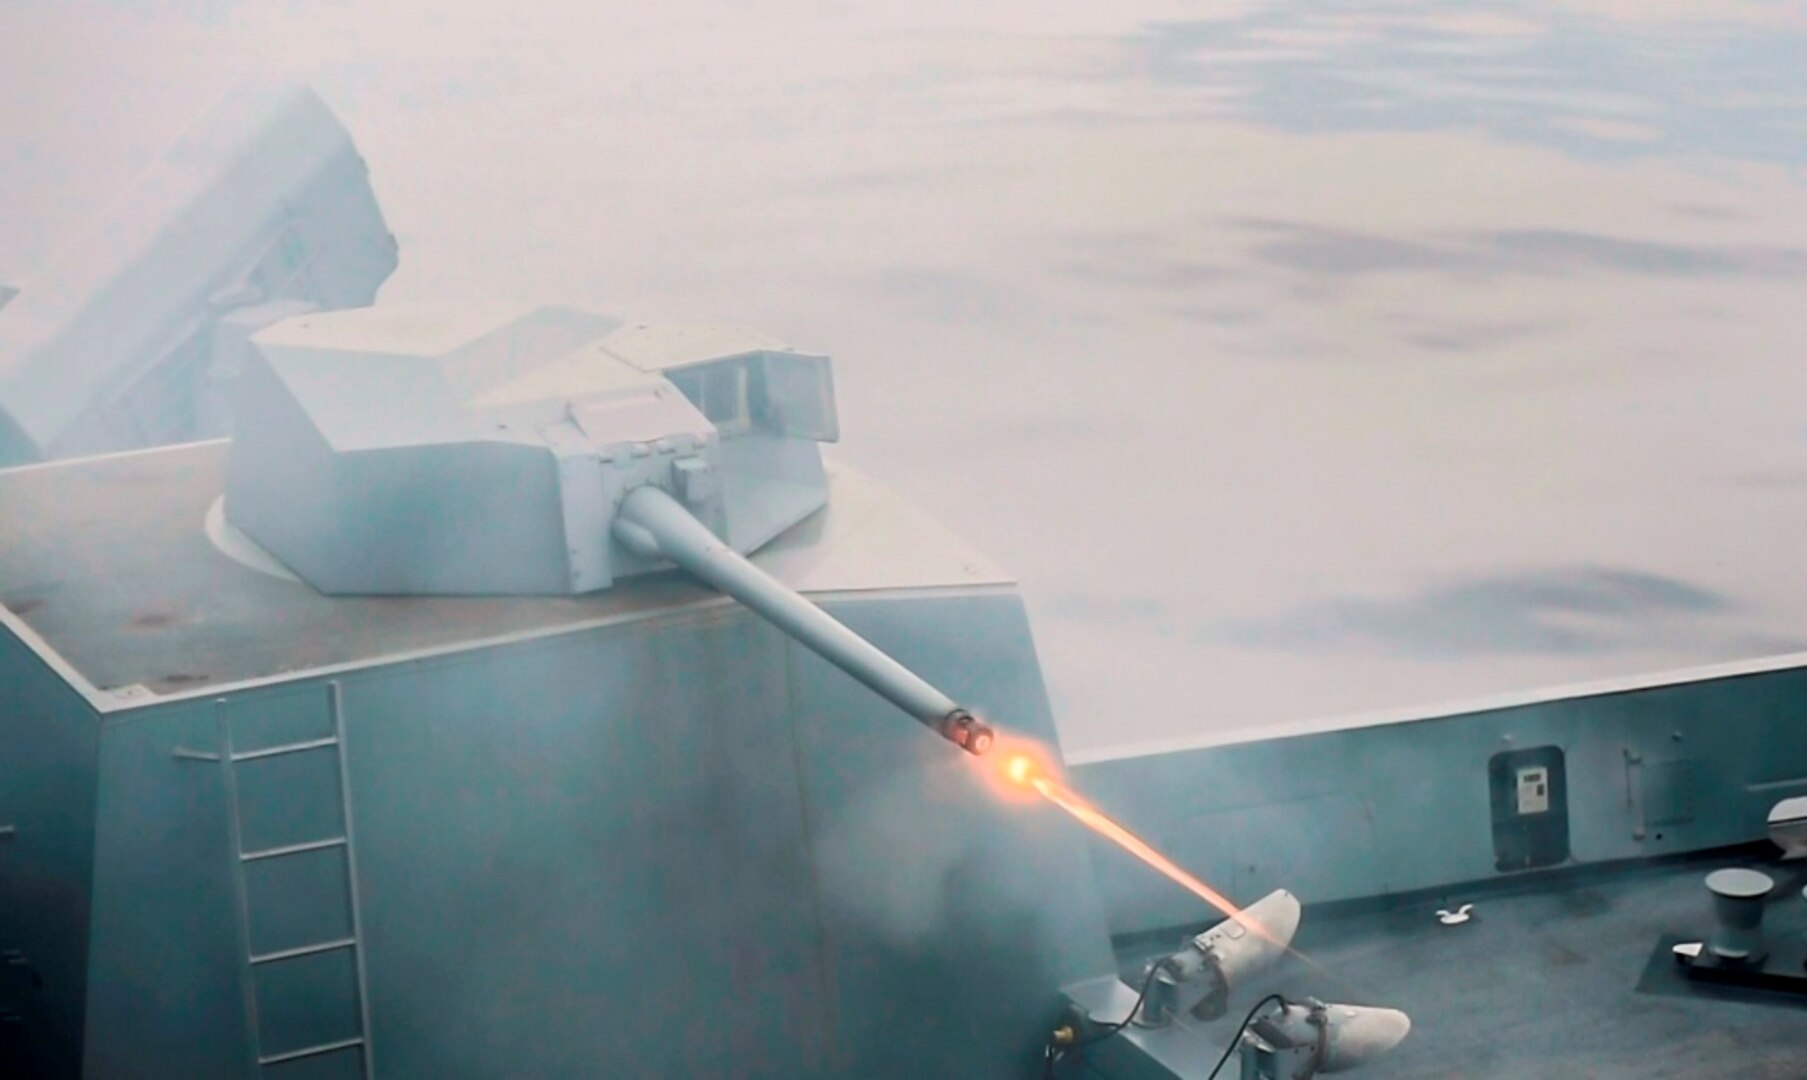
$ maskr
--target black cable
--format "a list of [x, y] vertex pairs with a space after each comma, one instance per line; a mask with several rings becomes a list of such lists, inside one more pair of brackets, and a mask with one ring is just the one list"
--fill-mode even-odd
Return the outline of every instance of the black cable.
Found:
[[[1102, 1027], [1100, 1033], [1083, 1040], [1076, 1039], [1071, 1047], [1076, 1048], [1095, 1044], [1119, 1033], [1132, 1022], [1144, 1003], [1161, 968], [1161, 964], [1157, 962], [1151, 966], [1141, 986], [1134, 1004], [1123, 1020]], [[1044, 1078], [1054, 1078], [1056, 1064], [1064, 1058], [1066, 1051], [1051, 1040], [1044, 1046]]]
[[1162, 966], [1159, 962], [1152, 965], [1142, 984], [1135, 1002], [1123, 1020], [1103, 1027], [1100, 1033], [1074, 1044], [1080, 1046], [1094, 1044], [1114, 1036], [1132, 1023], [1135, 1017], [1142, 1007]]
[[1256, 1003], [1245, 1016], [1219, 1060], [1206, 1079], [1215, 1080], [1236, 1049], [1247, 1029], [1253, 1021], [1258, 1012], [1271, 1002], [1279, 1002], [1283, 1007], [1287, 1000], [1280, 994], [1269, 994]]

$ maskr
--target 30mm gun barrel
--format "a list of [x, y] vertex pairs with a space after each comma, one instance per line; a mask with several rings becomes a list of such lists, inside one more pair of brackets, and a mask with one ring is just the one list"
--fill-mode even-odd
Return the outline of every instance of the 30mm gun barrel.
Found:
[[623, 500], [612, 531], [618, 540], [638, 554], [666, 559], [737, 600], [940, 735], [969, 752], [978, 756], [989, 750], [995, 738], [991, 728], [938, 689], [799, 594], [782, 584], [729, 547], [668, 493], [649, 485], [632, 490]]

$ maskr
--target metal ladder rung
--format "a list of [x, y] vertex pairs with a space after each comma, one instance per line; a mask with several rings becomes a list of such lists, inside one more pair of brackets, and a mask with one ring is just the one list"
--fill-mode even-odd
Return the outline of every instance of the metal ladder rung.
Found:
[[306, 842], [240, 853], [241, 862], [250, 862], [299, 854], [311, 851], [345, 847], [348, 841], [345, 837], [335, 837], [322, 840]]
[[[215, 698], [215, 716], [219, 727], [220, 754], [176, 750], [176, 757], [190, 756], [222, 762], [231, 849], [238, 857], [231, 865], [238, 908], [240, 986], [248, 1027], [245, 1065], [257, 1070], [334, 1054], [357, 1054], [360, 1080], [370, 1080], [373, 1074], [370, 1008], [358, 897], [359, 889], [341, 687], [336, 680], [327, 684], [327, 704], [331, 718], [331, 735], [286, 744], [236, 751], [233, 746], [234, 704], [229, 698]], [[247, 865], [259, 861], [335, 849], [343, 851], [344, 888], [350, 923], [348, 936], [259, 954], [252, 952], [252, 918]], [[237, 764], [315, 750], [330, 750], [343, 826], [340, 835], [249, 851], [245, 850]], [[358, 1017], [358, 1035], [277, 1053], [263, 1053], [262, 994], [271, 988], [258, 974], [263, 966], [310, 956], [344, 951], [351, 960], [355, 974], [353, 990]], [[286, 777], [259, 769], [249, 771], [263, 784], [308, 780], [317, 784], [320, 776]], [[329, 867], [309, 868], [309, 875], [325, 874]]]
[[336, 746], [339, 740], [332, 736], [317, 739], [254, 750], [232, 753], [230, 760], [234, 763]]
[[340, 939], [249, 956], [249, 963], [253, 966], [286, 960], [332, 951], [356, 947], [357, 939], [348, 937]]
[[363, 1045], [364, 1039], [360, 1036], [271, 1055], [259, 1056], [259, 1065], [268, 1066], [305, 1058], [322, 1055]]

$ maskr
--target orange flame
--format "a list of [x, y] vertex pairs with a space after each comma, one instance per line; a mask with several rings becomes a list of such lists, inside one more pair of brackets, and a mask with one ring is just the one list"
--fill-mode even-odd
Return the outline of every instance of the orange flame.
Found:
[[1249, 917], [1229, 899], [1191, 875], [1127, 829], [1110, 818], [1071, 789], [1049, 777], [1031, 774], [1028, 759], [1014, 758], [1007, 765], [1007, 773], [1020, 784], [1025, 779], [1045, 798], [1097, 833], [1105, 837], [1263, 939], [1282, 948], [1288, 948], [1288, 943], [1278, 939]]

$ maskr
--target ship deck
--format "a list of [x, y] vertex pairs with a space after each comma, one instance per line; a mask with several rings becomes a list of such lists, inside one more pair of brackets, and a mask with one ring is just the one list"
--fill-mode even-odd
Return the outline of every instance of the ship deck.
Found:
[[[677, 574], [649, 575], [585, 596], [405, 597], [323, 595], [300, 581], [255, 570], [221, 552], [203, 527], [223, 488], [229, 445], [217, 441], [0, 471], [0, 604], [95, 691], [162, 698], [297, 672], [356, 665], [727, 603], [720, 595]], [[830, 470], [831, 504], [756, 553], [754, 561], [793, 588], [812, 595], [1010, 587], [1012, 581], [992, 564], [878, 484], [845, 468]]]
[[[1685, 857], [1517, 876], [1448, 892], [1307, 908], [1294, 946], [1321, 969], [1292, 958], [1232, 998], [1231, 1015], [1205, 1028], [1227, 1037], [1245, 1009], [1267, 992], [1401, 1008], [1414, 1020], [1406, 1042], [1367, 1071], [1396, 1080], [1480, 1080], [1555, 1076], [1611, 1080], [1725, 1077], [1797, 1080], [1807, 1069], [1807, 997], [1699, 987], [1686, 981], [1666, 951], [1676, 939], [1700, 940], [1712, 918], [1703, 878], [1713, 868], [1737, 865], [1762, 869], [1777, 881], [1763, 925], [1770, 936], [1807, 933], [1807, 906], [1801, 891], [1807, 868], [1773, 862], [1774, 847], [1762, 844]], [[1132, 980], [1144, 959], [1168, 952], [1185, 934], [1179, 931], [1118, 940], [1118, 957]], [[1445, 927], [1434, 914], [1465, 902], [1475, 905], [1469, 922]]]

